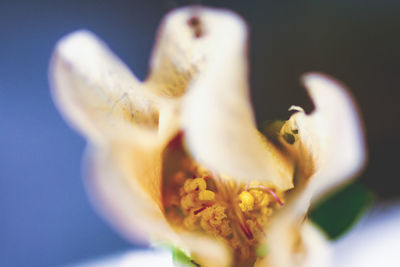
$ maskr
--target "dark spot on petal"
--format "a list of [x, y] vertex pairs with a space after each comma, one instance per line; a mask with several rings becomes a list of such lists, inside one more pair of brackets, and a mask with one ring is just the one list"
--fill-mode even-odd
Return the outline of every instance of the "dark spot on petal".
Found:
[[203, 28], [201, 21], [198, 16], [194, 16], [190, 18], [187, 23], [192, 28], [194, 36], [197, 38], [199, 38], [204, 35]]

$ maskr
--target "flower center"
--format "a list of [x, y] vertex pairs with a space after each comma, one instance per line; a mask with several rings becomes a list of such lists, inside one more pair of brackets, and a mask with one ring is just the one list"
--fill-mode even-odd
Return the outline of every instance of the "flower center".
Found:
[[166, 149], [165, 160], [165, 166], [163, 172], [163, 201], [165, 213], [168, 220], [175, 228], [191, 231], [204, 232], [226, 242], [233, 249], [236, 261], [241, 262], [250, 260], [254, 262], [257, 257], [257, 248], [261, 247], [265, 235], [264, 230], [267, 226], [270, 217], [274, 211], [283, 205], [283, 193], [271, 187], [255, 181], [245, 184], [240, 184], [227, 177], [215, 174], [201, 167], [188, 156], [181, 146], [176, 146], [176, 140]]

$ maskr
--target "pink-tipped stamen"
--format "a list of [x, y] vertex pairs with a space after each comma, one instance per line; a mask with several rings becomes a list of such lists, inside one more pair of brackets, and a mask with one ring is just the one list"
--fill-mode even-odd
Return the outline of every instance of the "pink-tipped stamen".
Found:
[[251, 186], [249, 189], [255, 188], [264, 190], [271, 194], [280, 205], [282, 206], [284, 205], [283, 203], [273, 190], [269, 188], [262, 185], [253, 185], [255, 186]]

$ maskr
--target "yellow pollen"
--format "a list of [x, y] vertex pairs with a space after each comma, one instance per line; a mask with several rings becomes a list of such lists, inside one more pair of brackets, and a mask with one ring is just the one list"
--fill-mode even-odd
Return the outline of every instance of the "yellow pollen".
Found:
[[180, 202], [182, 209], [186, 211], [191, 209], [197, 207], [198, 205], [195, 194], [190, 193], [182, 197]]
[[204, 190], [199, 193], [199, 200], [205, 201], [209, 201], [214, 200], [215, 196], [215, 193], [209, 190]]
[[244, 212], [250, 211], [253, 210], [254, 206], [254, 198], [252, 194], [251, 195], [248, 191], [244, 191], [240, 193], [239, 198], [241, 202], [239, 204], [240, 209]]
[[201, 227], [206, 231], [214, 234], [223, 236], [227, 236], [232, 232], [228, 222], [226, 212], [225, 214], [226, 208], [218, 204], [212, 206], [207, 208], [203, 211], [200, 223]]
[[262, 208], [261, 209], [261, 213], [264, 215], [268, 216], [272, 215], [273, 210], [272, 208], [264, 207]]
[[255, 190], [253, 189], [249, 191], [250, 193], [254, 198], [254, 200], [257, 206], [261, 207], [266, 206], [269, 204], [269, 196], [264, 192], [260, 190]]
[[188, 193], [195, 191], [201, 191], [205, 190], [207, 186], [205, 180], [202, 178], [197, 178], [193, 179], [187, 179], [184, 184], [184, 190], [187, 194]]

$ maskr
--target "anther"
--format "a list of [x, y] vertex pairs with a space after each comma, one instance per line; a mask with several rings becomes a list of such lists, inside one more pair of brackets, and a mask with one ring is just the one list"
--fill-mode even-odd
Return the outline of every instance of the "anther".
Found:
[[272, 195], [278, 203], [282, 206], [284, 205], [283, 203], [274, 191], [271, 189], [262, 185], [255, 185], [248, 188], [249, 189], [260, 189], [266, 191]]

